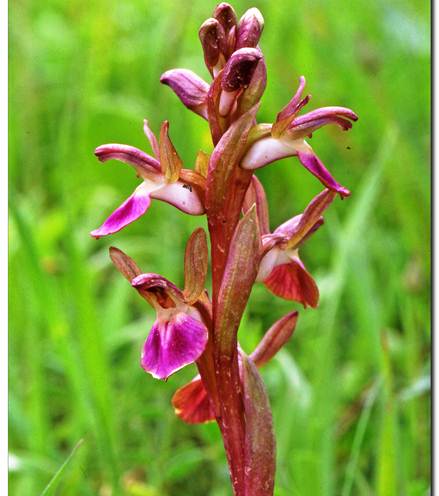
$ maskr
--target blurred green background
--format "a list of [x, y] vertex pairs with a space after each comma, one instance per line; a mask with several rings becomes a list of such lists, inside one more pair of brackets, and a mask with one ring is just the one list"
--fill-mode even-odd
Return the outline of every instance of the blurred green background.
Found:
[[[196, 33], [216, 4], [204, 1], [98, 0], [18, 0], [10, 3], [10, 132], [9, 136], [10, 256], [10, 326], [9, 355], [10, 495], [56, 494], [109, 496], [230, 495], [228, 473], [217, 425], [187, 426], [175, 417], [169, 402], [174, 391], [196, 373], [192, 365], [161, 384], [139, 368], [140, 349], [155, 315], [108, 262], [108, 246], [115, 245], [129, 253], [145, 271], [159, 272], [181, 285], [184, 244], [194, 227], [205, 224], [205, 219], [185, 216], [165, 203], [155, 202], [146, 216], [110, 239], [94, 240], [87, 235], [139, 184], [130, 168], [113, 162], [102, 167], [92, 154], [97, 145], [108, 142], [126, 143], [148, 150], [141, 123], [146, 116], [156, 132], [164, 119], [170, 119], [172, 140], [189, 167], [198, 149], [211, 150], [207, 124], [182, 106], [170, 89], [159, 84], [160, 73], [172, 67], [187, 67], [208, 79]], [[295, 90], [299, 75], [304, 74], [313, 97], [308, 109], [328, 104], [352, 107], [361, 117], [349, 134], [330, 127], [316, 133], [310, 143], [337, 179], [354, 193], [345, 201], [337, 200], [326, 216], [326, 224], [300, 252], [320, 285], [322, 302], [317, 310], [302, 311], [294, 338], [263, 371], [273, 407], [278, 459], [276, 496], [427, 495], [430, 475], [430, 109], [430, 15], [428, 1], [332, 0], [238, 0], [233, 3], [239, 16], [249, 7], [258, 6], [266, 19], [261, 45], [267, 60], [269, 81], [257, 120], [270, 123]], [[291, 158], [257, 172], [269, 196], [272, 228], [301, 211], [322, 185]], [[297, 305], [276, 299], [260, 285], [255, 286], [240, 332], [241, 345], [249, 352], [270, 324]], [[81, 438], [83, 443], [68, 458]], [[46, 487], [65, 461], [65, 466]]]

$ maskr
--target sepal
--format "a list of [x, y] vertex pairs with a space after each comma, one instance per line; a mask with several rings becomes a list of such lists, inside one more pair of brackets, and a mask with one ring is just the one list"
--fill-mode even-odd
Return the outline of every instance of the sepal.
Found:
[[164, 73], [160, 78], [160, 82], [170, 87], [186, 107], [206, 119], [207, 119], [207, 96], [209, 89], [209, 85], [192, 71], [185, 69], [173, 69]]
[[193, 232], [188, 241], [186, 246], [184, 263], [185, 283], [185, 287], [183, 292], [185, 300], [190, 304], [193, 304], [197, 301], [204, 289], [208, 267], [208, 251], [206, 235], [202, 228], [198, 228]]
[[160, 136], [159, 153], [162, 172], [167, 183], [174, 183], [179, 179], [180, 171], [182, 167], [182, 162], [178, 154], [169, 137], [169, 121], [163, 121], [160, 131]]

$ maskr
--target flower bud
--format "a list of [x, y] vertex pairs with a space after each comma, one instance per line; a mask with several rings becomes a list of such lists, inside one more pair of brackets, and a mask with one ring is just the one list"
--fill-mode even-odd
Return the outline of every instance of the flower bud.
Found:
[[215, 75], [223, 66], [225, 62], [224, 54], [226, 50], [226, 38], [223, 26], [219, 22], [217, 19], [209, 18], [201, 25], [199, 32], [199, 37], [203, 48], [205, 63], [212, 75]]
[[236, 14], [232, 6], [222, 1], [214, 10], [213, 17], [218, 20], [223, 27], [226, 34], [228, 34], [231, 29], [237, 25], [237, 19]]
[[251, 8], [245, 12], [239, 23], [236, 45], [236, 50], [245, 47], [256, 47], [258, 43], [264, 27], [264, 20], [260, 11], [256, 8]]

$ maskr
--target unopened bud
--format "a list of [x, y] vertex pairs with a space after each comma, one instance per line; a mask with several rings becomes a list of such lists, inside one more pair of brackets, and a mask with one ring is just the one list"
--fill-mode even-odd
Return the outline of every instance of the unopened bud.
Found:
[[203, 48], [205, 63], [210, 72], [213, 73], [214, 69], [215, 68], [220, 70], [225, 62], [223, 53], [226, 51], [226, 38], [223, 26], [219, 22], [217, 19], [211, 18], [205, 21], [200, 28], [199, 33], [199, 37]]
[[236, 49], [239, 49], [245, 47], [256, 47], [258, 43], [264, 27], [264, 20], [262, 14], [257, 8], [251, 8], [245, 12], [239, 23], [237, 36]]
[[237, 25], [237, 19], [236, 14], [232, 6], [222, 1], [214, 10], [213, 17], [218, 20], [223, 27], [226, 34], [235, 26]]

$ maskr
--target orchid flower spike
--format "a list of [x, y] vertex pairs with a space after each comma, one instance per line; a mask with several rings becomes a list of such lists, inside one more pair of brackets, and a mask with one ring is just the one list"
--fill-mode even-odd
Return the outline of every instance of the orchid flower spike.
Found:
[[141, 367], [155, 378], [165, 380], [171, 375], [185, 366], [196, 361], [202, 354], [206, 346], [208, 338], [208, 331], [199, 313], [192, 305], [188, 304], [183, 292], [171, 282], [162, 276], [154, 273], [141, 273], [134, 261], [120, 250], [111, 247], [110, 255], [113, 262], [120, 272], [130, 281], [132, 285], [139, 293], [156, 310], [156, 319], [144, 344], [141, 356]]
[[191, 215], [201, 215], [205, 212], [203, 203], [205, 179], [201, 175], [194, 171], [182, 168], [182, 162], [175, 149], [168, 135], [169, 125], [167, 121], [162, 124], [159, 143], [148, 126], [148, 122], [144, 120], [144, 130], [153, 150], [154, 157], [132, 146], [120, 144], [104, 144], [95, 149], [95, 154], [102, 163], [111, 159], [115, 159], [134, 167], [142, 182], [135, 190], [131, 196], [111, 214], [99, 228], [91, 232], [91, 236], [98, 238], [115, 233], [145, 214], [149, 207], [152, 199], [162, 200]]
[[322, 127], [329, 124], [336, 124], [344, 130], [351, 130], [352, 122], [358, 119], [357, 115], [350, 109], [336, 106], [320, 108], [300, 116], [297, 115], [303, 107], [309, 102], [310, 94], [302, 98], [302, 94], [305, 86], [305, 79], [302, 75], [299, 81], [299, 88], [291, 100], [278, 114], [275, 122], [272, 126], [261, 125], [258, 137], [250, 147], [240, 165], [245, 169], [254, 170], [286, 157], [297, 156], [302, 165], [321, 181], [326, 187], [338, 193], [344, 198], [350, 195], [349, 190], [337, 183], [306, 141], [305, 137], [311, 137], [313, 132]]

